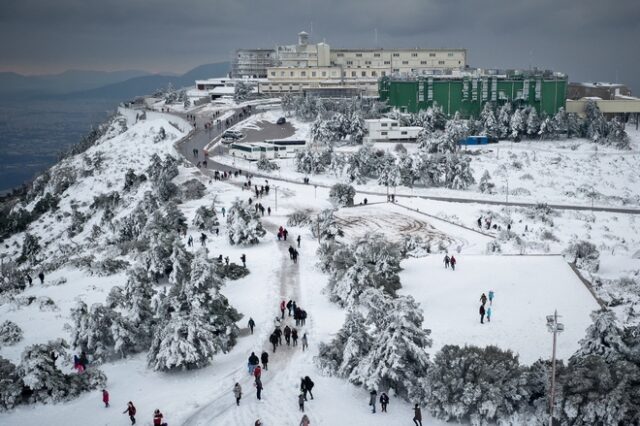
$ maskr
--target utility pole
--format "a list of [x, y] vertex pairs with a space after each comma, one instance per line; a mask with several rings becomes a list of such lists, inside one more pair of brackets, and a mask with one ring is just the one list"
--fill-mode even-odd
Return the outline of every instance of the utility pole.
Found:
[[278, 186], [274, 186], [275, 200], [275, 210], [277, 213], [277, 194]]
[[556, 358], [557, 334], [564, 331], [564, 325], [558, 322], [558, 317], [557, 310], [555, 310], [553, 315], [548, 315], [546, 318], [548, 331], [553, 334], [552, 365], [550, 394], [549, 403], [549, 412], [550, 416], [549, 421], [549, 426], [553, 426], [553, 422], [555, 399], [555, 387], [556, 365]]

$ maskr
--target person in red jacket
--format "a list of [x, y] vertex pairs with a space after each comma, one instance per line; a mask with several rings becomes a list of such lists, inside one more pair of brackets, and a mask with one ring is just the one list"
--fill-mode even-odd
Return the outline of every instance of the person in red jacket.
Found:
[[282, 300], [280, 304], [281, 316], [282, 319], [284, 319], [284, 313], [286, 308], [286, 304], [285, 300]]
[[102, 400], [105, 405], [105, 407], [109, 407], [109, 394], [107, 390], [106, 389], [102, 389]]
[[159, 409], [157, 409], [154, 411], [154, 415], [153, 422], [154, 426], [167, 426], [167, 423], [163, 422], [163, 416]]
[[258, 379], [261, 377], [261, 368], [258, 364], [258, 366], [256, 366], [253, 373], [255, 378]]

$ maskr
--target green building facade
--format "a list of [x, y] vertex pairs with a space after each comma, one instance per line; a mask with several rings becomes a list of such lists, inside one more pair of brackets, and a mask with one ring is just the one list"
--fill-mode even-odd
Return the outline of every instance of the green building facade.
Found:
[[510, 75], [463, 76], [433, 76], [417, 77], [409, 80], [384, 77], [379, 80], [379, 99], [388, 103], [391, 107], [395, 107], [404, 112], [416, 112], [436, 104], [442, 107], [445, 114], [452, 116], [458, 111], [463, 118], [478, 117], [485, 103], [492, 102], [501, 105], [509, 101], [516, 106], [534, 106], [539, 114], [545, 113], [551, 117], [561, 108], [565, 107], [566, 99], [567, 79], [565, 75], [548, 73], [542, 74], [512, 74]]

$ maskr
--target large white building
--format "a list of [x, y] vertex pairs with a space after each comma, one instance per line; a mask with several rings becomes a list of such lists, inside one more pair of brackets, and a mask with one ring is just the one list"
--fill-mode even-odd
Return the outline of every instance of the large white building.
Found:
[[416, 142], [419, 132], [424, 128], [417, 126], [400, 126], [398, 120], [386, 118], [380, 119], [369, 119], [365, 120], [365, 127], [367, 134], [364, 140], [366, 142]]
[[[237, 50], [234, 62], [234, 71], [243, 68], [251, 71], [251, 76], [257, 75], [266, 77], [268, 81], [260, 84], [260, 91], [269, 94], [296, 92], [302, 93], [308, 90], [319, 92], [337, 93], [341, 90], [347, 93], [360, 93], [373, 96], [377, 95], [377, 80], [381, 77], [394, 74], [424, 74], [443, 73], [466, 68], [466, 49], [426, 49], [422, 48], [406, 49], [333, 49], [325, 42], [310, 44], [307, 32], [300, 32], [298, 36], [298, 44], [277, 46], [267, 60], [265, 54], [268, 49], [261, 49], [261, 55], [242, 54], [248, 50]], [[235, 64], [242, 58], [242, 67]], [[238, 72], [237, 77], [249, 76]], [[255, 58], [255, 63], [251, 63], [251, 58]]]

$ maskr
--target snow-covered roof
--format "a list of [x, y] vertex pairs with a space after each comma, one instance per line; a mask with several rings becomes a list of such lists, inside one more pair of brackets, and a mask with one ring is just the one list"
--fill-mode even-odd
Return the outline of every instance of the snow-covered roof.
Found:
[[570, 83], [577, 85], [585, 87], [593, 87], [591, 88], [600, 87], [605, 87], [603, 88], [609, 87], [613, 88], [614, 87], [624, 87], [624, 84], [619, 83], [601, 82], [578, 82], [574, 83]]
[[219, 86], [209, 91], [210, 94], [219, 95], [233, 95], [235, 91], [235, 87], [231, 86]]

